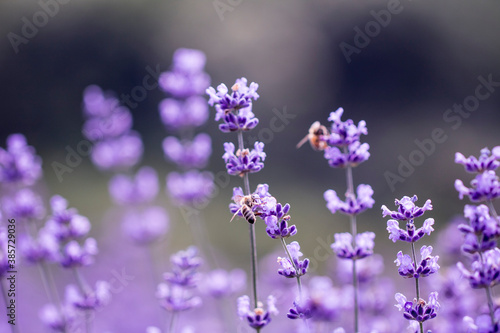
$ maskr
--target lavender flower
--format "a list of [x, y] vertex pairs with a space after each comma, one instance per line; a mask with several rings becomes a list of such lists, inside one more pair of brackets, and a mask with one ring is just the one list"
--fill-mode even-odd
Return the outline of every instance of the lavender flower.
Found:
[[458, 229], [465, 234], [465, 240], [462, 246], [462, 251], [472, 254], [479, 252], [484, 252], [496, 247], [496, 241], [500, 236], [500, 227], [495, 219], [489, 216], [489, 208], [485, 205], [474, 206], [470, 205], [466, 205], [464, 209], [464, 216], [469, 219], [469, 224], [459, 224]]
[[167, 159], [186, 169], [195, 168], [202, 168], [206, 166], [212, 151], [210, 136], [204, 133], [200, 133], [194, 137], [192, 141], [182, 141], [174, 137], [168, 137], [163, 140], [163, 150]]
[[176, 50], [173, 56], [173, 62], [172, 71], [162, 73], [159, 79], [160, 87], [166, 92], [177, 98], [186, 98], [195, 95], [201, 95], [210, 84], [210, 77], [203, 71], [206, 60], [206, 56], [203, 52], [198, 50], [181, 48], [181, 49]]
[[432, 246], [426, 246], [422, 246], [420, 251], [421, 255], [421, 259], [420, 263], [418, 267], [416, 267], [416, 263], [414, 263], [409, 255], [403, 255], [402, 251], [399, 251], [395, 263], [399, 266], [398, 271], [400, 275], [406, 278], [416, 278], [425, 277], [437, 272], [440, 267], [437, 263], [439, 256], [431, 256], [432, 250], [433, 250]]
[[27, 186], [34, 184], [42, 175], [42, 170], [41, 166], [42, 162], [40, 157], [36, 155], [35, 149], [27, 144], [26, 138], [21, 134], [10, 134], [7, 139], [7, 149], [0, 148], [0, 182], [6, 184], [21, 184]]
[[194, 307], [201, 305], [201, 298], [194, 296], [191, 290], [196, 287], [199, 280], [199, 275], [197, 272], [198, 267], [202, 264], [202, 260], [197, 255], [197, 249], [193, 246], [184, 251], [180, 251], [171, 256], [172, 272], [164, 273], [164, 278], [167, 283], [162, 283], [158, 285], [157, 296], [160, 300], [160, 305], [170, 312], [175, 312], [188, 310]]
[[466, 315], [463, 319], [464, 324], [466, 327], [468, 333], [495, 333], [500, 331], [500, 308], [496, 308], [494, 315], [494, 322], [492, 323], [491, 315], [481, 315], [476, 318], [476, 321], [472, 318]]
[[94, 310], [101, 307], [105, 305], [110, 301], [111, 297], [110, 291], [111, 287], [108, 282], [102, 281], [97, 281], [95, 286], [95, 290], [87, 290], [82, 293], [76, 286], [72, 285], [68, 285], [66, 288], [66, 301], [73, 306], [78, 309], [83, 310]]
[[482, 173], [478, 174], [471, 182], [471, 187], [467, 188], [462, 181], [457, 179], [455, 182], [455, 188], [459, 193], [459, 198], [463, 199], [464, 196], [468, 196], [472, 202], [478, 202], [489, 201], [500, 196], [500, 182], [498, 177], [493, 170], [487, 170]]
[[30, 235], [24, 234], [19, 235], [19, 249], [26, 261], [30, 263], [37, 263], [43, 261], [55, 261], [59, 260], [59, 247], [60, 245], [58, 240], [54, 234], [48, 231], [45, 227], [39, 231], [37, 239], [33, 239]]
[[[220, 84], [217, 88], [217, 93], [213, 87], [208, 88], [206, 92], [210, 97], [208, 102], [212, 107], [215, 103], [216, 114], [215, 119], [217, 121], [221, 119], [225, 122], [219, 125], [219, 129], [223, 132], [245, 131], [253, 129], [258, 123], [258, 120], [252, 112], [252, 100], [256, 100], [260, 97], [256, 92], [258, 88], [258, 84], [253, 82], [247, 87], [247, 78], [241, 78], [236, 80], [235, 84], [231, 87], [232, 93], [228, 94], [228, 89], [225, 84]], [[236, 114], [232, 112], [237, 112]]]
[[118, 170], [127, 169], [137, 164], [142, 157], [143, 149], [142, 141], [138, 133], [131, 131], [128, 134], [112, 139], [96, 142], [92, 150], [91, 160], [100, 170]]
[[372, 207], [375, 201], [372, 199], [373, 191], [370, 185], [360, 184], [357, 188], [357, 197], [348, 196], [345, 202], [340, 200], [334, 190], [328, 190], [324, 192], [324, 197], [327, 202], [327, 207], [333, 214], [339, 211], [347, 215], [355, 215], [359, 214]]
[[466, 269], [462, 262], [457, 262], [457, 268], [461, 271], [463, 275], [469, 282], [472, 288], [483, 288], [495, 286], [500, 283], [500, 249], [494, 247], [494, 249], [487, 251], [482, 254], [482, 260], [477, 260], [472, 263], [471, 270]]
[[375, 235], [373, 232], [365, 232], [356, 235], [356, 246], [353, 248], [352, 242], [353, 238], [350, 233], [338, 233], [334, 235], [335, 241], [331, 246], [332, 249], [336, 254], [339, 258], [356, 260], [364, 258], [373, 254], [374, 241]]
[[255, 142], [253, 150], [246, 149], [242, 150], [238, 149], [235, 155], [235, 148], [234, 144], [230, 142], [224, 143], [225, 154], [222, 156], [226, 164], [227, 171], [231, 175], [237, 175], [242, 177], [246, 173], [254, 173], [260, 171], [264, 166], [263, 160], [267, 157], [263, 150], [264, 148], [264, 143], [260, 142]]
[[332, 122], [331, 131], [330, 135], [328, 139], [328, 143], [332, 146], [347, 146], [355, 142], [359, 142], [361, 134], [367, 135], [368, 134], [365, 121], [360, 121], [356, 127], [355, 123], [350, 119], [344, 122], [340, 121], [344, 111], [343, 108], [339, 108], [335, 111], [330, 113], [328, 120]]
[[202, 125], [207, 121], [209, 114], [208, 106], [205, 99], [199, 96], [192, 96], [183, 101], [181, 101], [171, 98], [167, 98], [160, 102], [159, 107], [161, 120], [166, 127], [173, 130], [177, 130], [190, 127], [197, 127]]
[[404, 295], [400, 293], [396, 293], [395, 298], [398, 303], [395, 305], [399, 310], [404, 312], [403, 315], [405, 319], [410, 320], [414, 320], [420, 323], [422, 323], [428, 320], [435, 318], [440, 307], [440, 305], [437, 300], [438, 296], [438, 292], [433, 292], [429, 294], [429, 299], [427, 302], [422, 299], [410, 301], [407, 301], [407, 299]]
[[131, 205], [142, 204], [150, 202], [156, 198], [159, 188], [158, 177], [156, 171], [150, 167], [141, 167], [133, 178], [120, 174], [114, 176], [109, 183], [109, 191], [113, 200], [118, 204], [126, 206]]
[[10, 196], [6, 196], [3, 200], [3, 208], [6, 214], [11, 217], [30, 220], [31, 219], [35, 220], [43, 217], [45, 213], [45, 209], [41, 197], [29, 188], [24, 188], [19, 190]]
[[[473, 156], [469, 156], [467, 159], [462, 153], [457, 152], [455, 155], [455, 163], [462, 164], [467, 172], [472, 173], [481, 173], [487, 170], [493, 170], [497, 169], [500, 164], [498, 160], [500, 157], [499, 155], [494, 153], [490, 155], [490, 150], [486, 147], [481, 150], [479, 158]], [[494, 152], [500, 152], [500, 146], [493, 148]]]
[[329, 147], [325, 149], [324, 155], [325, 159], [327, 159], [330, 166], [336, 168], [344, 168], [348, 166], [355, 167], [361, 163], [367, 160], [370, 156], [369, 149], [369, 145], [366, 143], [355, 142], [347, 146], [347, 152], [343, 153], [339, 148], [335, 147]]
[[415, 226], [413, 223], [407, 222], [405, 231], [399, 227], [399, 222], [395, 220], [388, 220], [387, 225], [387, 229], [390, 234], [389, 238], [394, 242], [398, 240], [412, 243], [417, 241], [422, 238], [425, 234], [430, 235], [433, 230], [435, 229], [431, 226], [435, 223], [433, 218], [427, 218], [424, 222], [422, 227], [415, 230]]
[[261, 214], [261, 218], [265, 220], [266, 226], [266, 231], [269, 237], [276, 239], [281, 238], [285, 238], [293, 236], [297, 233], [297, 229], [295, 225], [288, 226], [288, 221], [292, 218], [288, 214], [290, 207], [288, 203], [284, 205], [277, 203], [269, 206], [277, 201], [273, 198], [275, 200], [266, 200], [266, 204], [263, 209], [263, 213]]
[[62, 251], [62, 255], [60, 260], [60, 264], [65, 268], [72, 268], [90, 265], [94, 262], [94, 257], [98, 252], [96, 240], [92, 238], [87, 238], [84, 243], [83, 246], [74, 240], [71, 241], [66, 244]]
[[259, 301], [256, 308], [250, 311], [250, 298], [246, 295], [245, 295], [238, 298], [238, 316], [243, 320], [247, 320], [249, 326], [253, 328], [258, 329], [262, 328], [267, 325], [271, 322], [271, 315], [277, 315], [278, 311], [275, 305], [276, 300], [274, 296], [270, 295], [267, 299], [267, 310], [265, 310], [263, 304]]
[[67, 332], [70, 328], [76, 318], [76, 314], [72, 306], [66, 306], [62, 308], [63, 314], [60, 312], [54, 304], [47, 304], [43, 306], [39, 313], [39, 317], [44, 324], [51, 329], [57, 332]]
[[309, 259], [300, 260], [303, 254], [300, 250], [300, 246], [298, 242], [294, 241], [287, 245], [287, 249], [292, 260], [291, 262], [289, 258], [284, 258], [278, 257], [278, 262], [282, 268], [278, 270], [278, 274], [290, 278], [299, 277], [307, 273], [307, 269], [309, 265]]
[[182, 174], [176, 172], [172, 172], [168, 175], [166, 184], [168, 192], [177, 204], [185, 206], [194, 206], [205, 203], [211, 195], [214, 189], [213, 177], [211, 173], [192, 170]]
[[89, 232], [91, 225], [87, 218], [78, 214], [78, 211], [74, 208], [68, 208], [68, 203], [63, 197], [56, 195], [52, 197], [50, 202], [52, 210], [52, 214], [49, 218], [44, 228], [62, 242], [67, 240], [80, 238], [84, 236]]
[[383, 217], [388, 215], [394, 219], [404, 221], [412, 220], [418, 217], [423, 215], [425, 211], [432, 210], [432, 204], [430, 198], [425, 202], [424, 206], [420, 207], [416, 206], [415, 203], [418, 199], [416, 195], [411, 198], [405, 195], [401, 200], [395, 199], [395, 205], [399, 207], [397, 211], [390, 211], [384, 204], [382, 207], [382, 213]]
[[150, 244], [166, 234], [169, 224], [169, 218], [167, 212], [163, 207], [155, 206], [149, 206], [143, 209], [145, 210], [131, 209], [127, 211], [123, 218], [123, 228], [127, 236], [129, 237], [138, 244]]
[[205, 274], [201, 280], [200, 289], [205, 293], [217, 299], [227, 297], [245, 288], [246, 284], [246, 273], [240, 269], [235, 269], [228, 271], [221, 269], [215, 269]]

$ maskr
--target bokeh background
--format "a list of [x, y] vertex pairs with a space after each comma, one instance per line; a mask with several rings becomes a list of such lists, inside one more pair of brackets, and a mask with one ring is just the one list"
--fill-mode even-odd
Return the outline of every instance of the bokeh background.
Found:
[[[259, 83], [259, 100], [254, 103], [254, 112], [261, 121], [254, 134], [269, 126], [275, 110], [285, 110], [294, 116], [282, 131], [260, 137], [266, 144], [267, 159], [263, 171], [250, 177], [252, 187], [264, 182], [270, 184], [270, 191], [279, 201], [291, 203], [292, 220], [300, 230], [296, 237], [305, 255], [311, 257], [321, 241], [336, 232], [348, 230], [347, 217], [329, 214], [322, 193], [331, 188], [342, 194], [345, 190], [344, 171], [330, 168], [321, 153], [315, 152], [307, 145], [296, 150], [296, 145], [307, 133], [309, 127], [316, 119], [326, 124], [329, 113], [342, 106], [345, 110], [343, 119], [366, 120], [369, 134], [361, 139], [370, 144], [371, 159], [354, 170], [354, 182], [370, 184], [374, 189], [375, 207], [358, 218], [359, 231], [376, 231], [376, 251], [386, 256], [386, 270], [390, 276], [397, 276], [392, 261], [400, 247], [389, 241], [379, 209], [382, 204], [392, 207], [395, 198], [417, 194], [422, 204], [429, 197], [433, 202], [437, 230], [441, 229], [455, 216], [462, 213], [466, 200], [460, 201], [453, 185], [455, 178], [469, 180], [462, 167], [453, 163], [455, 151], [478, 156], [480, 148], [498, 146], [500, 94], [499, 86], [455, 129], [443, 119], [446, 111], [475, 93], [481, 76], [500, 83], [500, 3], [493, 1], [399, 1], [399, 13], [391, 15], [390, 21], [347, 61], [340, 46], [346, 43], [355, 46], [356, 29], [365, 30], [366, 24], [375, 20], [373, 11], [387, 10], [389, 1], [352, 2], [348, 1], [178, 1], [93, 1], [69, 0], [58, 2], [58, 10], [27, 42], [14, 47], [8, 36], [12, 33], [20, 36], [27, 19], [30, 23], [47, 1], [8, 1], [0, 2], [0, 98], [1, 104], [0, 141], [4, 147], [5, 139], [10, 133], [23, 133], [44, 160], [44, 190], [48, 195], [60, 194], [93, 222], [92, 236], [96, 237], [102, 250], [97, 266], [110, 277], [111, 263], [139, 266], [137, 276], [148, 273], [140, 269], [141, 257], [132, 248], [122, 259], [113, 248], [128, 241], [121, 235], [119, 223], [110, 218], [111, 201], [107, 191], [108, 174], [97, 172], [87, 156], [59, 181], [51, 165], [54, 161], [64, 163], [68, 147], [74, 148], [83, 140], [82, 91], [92, 83], [119, 94], [128, 94], [144, 80], [148, 68], [169, 69], [174, 51], [181, 47], [201, 49], [207, 56], [206, 71], [211, 75], [212, 87], [224, 82], [230, 86], [238, 76]], [[232, 177], [229, 185], [222, 187], [203, 213], [207, 237], [230, 267], [248, 268], [247, 228], [244, 223], [228, 223], [231, 216], [226, 208], [232, 194], [232, 187], [241, 185], [240, 178]], [[160, 142], [168, 133], [159, 121], [158, 104], [167, 95], [156, 87], [133, 109], [134, 127], [144, 139], [145, 151], [142, 165], [151, 165], [159, 172], [163, 188], [165, 175], [175, 168], [164, 160]], [[167, 254], [194, 243], [189, 227], [163, 191], [158, 202], [168, 207], [171, 221], [168, 239], [156, 249], [155, 259], [167, 269]], [[428, 139], [435, 128], [441, 128], [447, 137], [408, 177], [391, 188], [386, 181], [386, 172], [397, 174], [401, 156], [406, 159], [418, 148], [414, 141]], [[236, 140], [235, 136], [220, 133], [212, 117], [203, 130], [212, 136], [214, 152], [208, 169], [216, 174], [224, 170], [222, 142]], [[262, 223], [257, 229], [259, 254], [264, 256], [280, 245], [266, 236]], [[36, 303], [22, 309], [24, 315], [36, 321]], [[326, 272], [327, 261], [318, 263], [317, 272]], [[137, 329], [146, 325], [138, 319]], [[116, 321], [108, 329], [120, 327]]]

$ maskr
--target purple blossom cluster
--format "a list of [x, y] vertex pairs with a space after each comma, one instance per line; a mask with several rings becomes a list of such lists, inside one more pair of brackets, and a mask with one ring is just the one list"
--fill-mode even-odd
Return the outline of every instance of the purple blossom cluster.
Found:
[[143, 153], [143, 145], [140, 136], [137, 132], [132, 130], [133, 121], [131, 112], [125, 107], [120, 104], [118, 99], [110, 93], [103, 92], [101, 88], [95, 85], [91, 85], [86, 88], [83, 94], [83, 111], [86, 118], [87, 119], [83, 127], [83, 133], [87, 139], [94, 143], [91, 153], [91, 157], [94, 164], [101, 170], [111, 171], [126, 170], [130, 169], [140, 161]]
[[472, 156], [467, 158], [462, 154], [457, 152], [455, 156], [455, 162], [464, 166], [466, 171], [476, 175], [470, 183], [470, 188], [466, 187], [461, 180], [455, 180], [455, 188], [459, 194], [460, 199], [467, 195], [472, 203], [485, 203], [477, 206], [465, 205], [464, 215], [469, 222], [460, 224], [458, 228], [464, 235], [462, 251], [470, 255], [470, 267], [468, 270], [463, 262], [458, 262], [457, 267], [472, 288], [485, 290], [488, 309], [477, 317], [476, 322], [469, 316], [464, 317], [464, 321], [471, 332], [500, 332], [500, 319], [497, 313], [499, 309], [493, 300], [493, 293], [491, 288], [500, 283], [500, 250], [497, 246], [497, 242], [500, 237], [500, 222], [492, 201], [500, 195], [500, 182], [496, 172], [500, 162], [500, 146], [496, 146], [491, 151], [487, 148], [481, 149], [479, 158]]
[[12, 184], [19, 184], [22, 186], [29, 186], [34, 184], [42, 175], [42, 170], [41, 166], [42, 162], [40, 157], [36, 155], [34, 148], [28, 145], [25, 136], [21, 134], [10, 134], [7, 139], [7, 145], [6, 149], [0, 147], [0, 182], [5, 185]]
[[206, 101], [202, 96], [210, 83], [210, 77], [204, 71], [206, 60], [205, 54], [200, 50], [180, 48], [174, 52], [171, 70], [160, 75], [160, 87], [171, 96], [162, 101], [159, 106], [161, 120], [167, 129], [176, 131], [180, 137], [169, 136], [164, 139], [162, 145], [165, 158], [184, 172], [172, 172], [167, 176], [166, 185], [167, 191], [177, 205], [189, 207], [200, 207], [208, 201], [214, 188], [213, 178], [209, 172], [198, 171], [207, 166], [212, 150], [210, 136], [204, 133], [193, 134], [197, 127], [202, 126], [208, 119], [209, 110]]
[[[390, 235], [389, 237], [394, 243], [398, 240], [410, 243], [411, 247], [411, 256], [399, 251], [395, 262], [398, 267], [398, 271], [399, 275], [405, 278], [411, 278], [415, 279], [416, 290], [417, 294], [413, 302], [407, 300], [406, 296], [400, 293], [395, 294], [397, 302], [396, 307], [403, 312], [404, 318], [410, 321], [415, 321], [419, 323], [421, 331], [423, 331], [422, 324], [426, 321], [435, 318], [440, 306], [437, 300], [438, 292], [431, 292], [428, 303], [420, 298], [419, 283], [419, 279], [438, 272], [440, 267], [437, 263], [439, 256], [431, 256], [432, 250], [432, 246], [422, 246], [420, 251], [421, 257], [420, 263], [417, 261], [414, 243], [421, 239], [425, 234], [429, 234], [435, 229], [431, 228], [435, 220], [431, 219], [426, 219], [423, 227], [415, 230], [415, 218], [421, 217], [425, 212], [434, 209], [430, 200], [426, 200], [424, 206], [420, 207], [415, 204], [418, 199], [416, 195], [412, 197], [404, 196], [401, 200], [395, 199], [395, 205], [399, 208], [395, 211], [391, 211], [384, 204], [381, 208], [383, 217], [388, 216], [393, 217], [387, 223], [387, 229]], [[399, 228], [399, 221], [406, 221], [406, 230]]]

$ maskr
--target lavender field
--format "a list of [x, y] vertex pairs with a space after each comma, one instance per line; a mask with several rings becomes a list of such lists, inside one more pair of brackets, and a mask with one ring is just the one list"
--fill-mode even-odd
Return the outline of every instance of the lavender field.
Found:
[[0, 332], [160, 333], [229, 332], [367, 333], [432, 332], [485, 333], [500, 332], [500, 261], [499, 176], [500, 74], [499, 5], [495, 2], [453, 2], [425, 3], [409, 1], [327, 2], [217, 0], [211, 1], [113, 1], [25, 0], [0, 3], [0, 82], [3, 120], [0, 124], [0, 272], [1, 300]]

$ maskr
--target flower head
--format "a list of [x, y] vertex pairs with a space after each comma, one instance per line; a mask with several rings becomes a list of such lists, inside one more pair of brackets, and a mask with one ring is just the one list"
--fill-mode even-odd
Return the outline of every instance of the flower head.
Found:
[[430, 256], [433, 249], [432, 246], [427, 246], [423, 245], [420, 251], [421, 255], [421, 259], [420, 263], [417, 268], [415, 263], [414, 263], [409, 255], [403, 255], [402, 251], [398, 252], [395, 262], [399, 268], [398, 267], [398, 271], [400, 275], [406, 278], [416, 278], [425, 277], [437, 272], [440, 267], [437, 263], [439, 256]]
[[404, 312], [403, 315], [405, 319], [410, 320], [414, 320], [420, 323], [422, 323], [428, 320], [435, 318], [440, 307], [440, 305], [437, 300], [438, 296], [438, 292], [431, 292], [429, 296], [429, 300], [427, 302], [422, 299], [410, 301], [407, 301], [407, 299], [404, 295], [400, 293], [396, 293], [395, 298], [398, 303], [395, 305], [399, 310]]
[[288, 278], [299, 277], [307, 273], [307, 269], [309, 265], [309, 259], [300, 260], [300, 257], [304, 255], [300, 251], [300, 246], [298, 242], [294, 241], [287, 245], [287, 249], [292, 259], [278, 257], [277, 261], [281, 266], [277, 273]]
[[71, 268], [85, 266], [92, 264], [94, 261], [94, 257], [98, 252], [96, 240], [92, 238], [87, 238], [84, 243], [82, 247], [76, 240], [72, 240], [66, 244], [62, 250], [62, 254], [60, 260], [60, 264], [65, 268]]
[[365, 232], [356, 235], [356, 244], [354, 248], [352, 242], [353, 238], [350, 233], [338, 233], [334, 235], [335, 241], [331, 246], [332, 249], [336, 254], [339, 258], [348, 259], [360, 259], [364, 258], [373, 254], [374, 241], [375, 235], [373, 232]]
[[469, 197], [470, 201], [474, 202], [478, 202], [489, 201], [500, 196], [500, 181], [494, 170], [487, 170], [482, 173], [477, 174], [475, 178], [470, 182], [471, 186], [470, 188], [466, 187], [461, 180], [457, 179], [455, 182], [455, 188], [459, 193], [459, 197], [461, 200], [465, 196]]
[[471, 270], [466, 269], [463, 263], [459, 262], [457, 263], [457, 267], [462, 273], [464, 277], [468, 280], [471, 287], [476, 289], [495, 286], [500, 283], [500, 249], [494, 248], [483, 253], [482, 260], [477, 260], [472, 263]]
[[96, 142], [92, 150], [91, 157], [93, 163], [101, 170], [109, 170], [116, 171], [129, 169], [138, 163], [142, 157], [143, 149], [142, 141], [138, 133], [131, 130], [130, 132], [118, 137], [106, 140]]
[[395, 199], [395, 204], [399, 209], [396, 211], [390, 211], [384, 204], [381, 208], [383, 217], [388, 215], [394, 219], [401, 221], [406, 221], [415, 219], [415, 218], [423, 215], [425, 211], [432, 210], [432, 204], [430, 198], [425, 202], [424, 206], [420, 207], [416, 206], [415, 203], [418, 199], [416, 195], [412, 197], [404, 196], [401, 200]]
[[52, 210], [52, 214], [49, 218], [46, 223], [45, 229], [57, 238], [61, 242], [67, 241], [73, 239], [77, 239], [87, 235], [91, 227], [90, 221], [86, 217], [79, 215], [77, 210], [74, 208], [68, 208], [68, 201], [59, 195], [56, 195], [51, 198], [50, 203]]
[[134, 205], [151, 202], [156, 196], [159, 190], [158, 176], [155, 170], [150, 167], [144, 166], [138, 170], [134, 177], [130, 177], [126, 175], [120, 174], [115, 175], [109, 182], [109, 191], [112, 198], [117, 204], [125, 206]]
[[168, 98], [161, 101], [159, 105], [160, 118], [163, 124], [169, 129], [175, 130], [192, 127], [197, 127], [203, 125], [208, 119], [209, 113], [208, 106], [205, 99], [200, 96], [195, 95], [183, 100], [177, 100], [172, 98]]
[[171, 136], [164, 139], [163, 142], [163, 150], [166, 158], [175, 163], [179, 166], [186, 169], [195, 168], [201, 168], [205, 167], [212, 152], [211, 141], [210, 136], [204, 133], [200, 133], [194, 137], [192, 141], [183, 140], [183, 141]]
[[246, 273], [240, 269], [236, 269], [229, 271], [221, 269], [215, 269], [205, 274], [203, 278], [200, 281], [200, 287], [203, 292], [213, 297], [218, 299], [229, 296], [244, 289], [246, 285]]
[[109, 283], [104, 281], [97, 281], [94, 290], [89, 290], [83, 293], [74, 285], [68, 285], [66, 289], [66, 301], [70, 304], [79, 309], [84, 310], [94, 310], [105, 305], [110, 301], [111, 297], [111, 287]]
[[0, 182], [6, 184], [22, 184], [26, 186], [34, 184], [42, 175], [42, 170], [41, 166], [42, 162], [40, 157], [36, 155], [35, 149], [27, 144], [25, 136], [21, 134], [10, 134], [7, 139], [7, 145], [6, 149], [0, 148]]
[[415, 229], [415, 224], [408, 221], [406, 224], [406, 229], [400, 229], [398, 220], [388, 220], [386, 229], [390, 233], [389, 238], [394, 242], [399, 241], [397, 240], [408, 242], [415, 242], [422, 238], [425, 234], [430, 235], [433, 230], [434, 232], [433, 224], [434, 226], [434, 218], [429, 218], [424, 221], [422, 228]]
[[247, 87], [247, 78], [241, 78], [236, 80], [235, 84], [231, 88], [232, 93], [228, 93], [228, 89], [225, 84], [220, 84], [217, 88], [217, 92], [212, 86], [205, 91], [210, 97], [208, 102], [211, 106], [215, 105], [216, 112], [215, 121], [223, 119], [223, 123], [219, 125], [219, 129], [223, 132], [244, 131], [253, 129], [258, 124], [258, 120], [254, 115], [252, 111], [252, 100], [256, 100], [260, 97], [256, 92], [258, 88], [258, 84], [253, 82]]
[[[486, 147], [481, 150], [479, 158], [472, 156], [466, 158], [462, 153], [458, 152], [455, 155], [455, 163], [462, 164], [467, 172], [472, 173], [481, 173], [487, 170], [493, 170], [497, 169], [500, 164], [499, 160], [500, 156], [496, 153], [490, 155], [490, 150]], [[498, 146], [493, 149], [494, 152], [500, 151], [500, 146]]]
[[370, 185], [360, 184], [357, 188], [357, 196], [352, 195], [346, 198], [345, 202], [340, 200], [334, 190], [328, 190], [324, 193], [324, 197], [327, 202], [327, 207], [333, 214], [339, 211], [347, 215], [355, 215], [359, 214], [372, 207], [375, 201], [372, 199], [373, 191]]
[[335, 111], [330, 113], [328, 120], [332, 122], [330, 138], [329, 136], [328, 141], [329, 145], [334, 146], [347, 146], [355, 142], [359, 142], [361, 134], [367, 135], [366, 122], [363, 120], [359, 122], [357, 126], [356, 126], [351, 118], [345, 121], [341, 121], [341, 117], [344, 111], [343, 108], [340, 108]]
[[264, 143], [260, 142], [255, 142], [253, 150], [246, 149], [242, 150], [238, 149], [235, 154], [235, 148], [234, 144], [230, 142], [224, 143], [225, 154], [222, 156], [226, 164], [227, 171], [231, 175], [237, 175], [242, 177], [246, 173], [254, 173], [260, 171], [264, 166], [264, 162], [266, 155], [263, 150], [264, 148]]
[[166, 234], [169, 224], [169, 218], [165, 208], [158, 206], [148, 206], [143, 210], [131, 209], [126, 212], [123, 218], [123, 228], [128, 237], [130, 237], [136, 244], [149, 244], [157, 240], [161, 237]]
[[3, 208], [7, 216], [12, 217], [23, 219], [39, 219], [43, 217], [45, 213], [45, 208], [44, 208], [42, 200], [40, 196], [29, 188], [24, 188], [17, 191], [13, 194], [9, 196], [4, 197], [3, 202]]
[[201, 172], [193, 170], [183, 174], [175, 172], [171, 172], [167, 177], [167, 188], [168, 192], [177, 204], [185, 206], [196, 206], [204, 203], [208, 200], [214, 189], [213, 177], [210, 172]]

